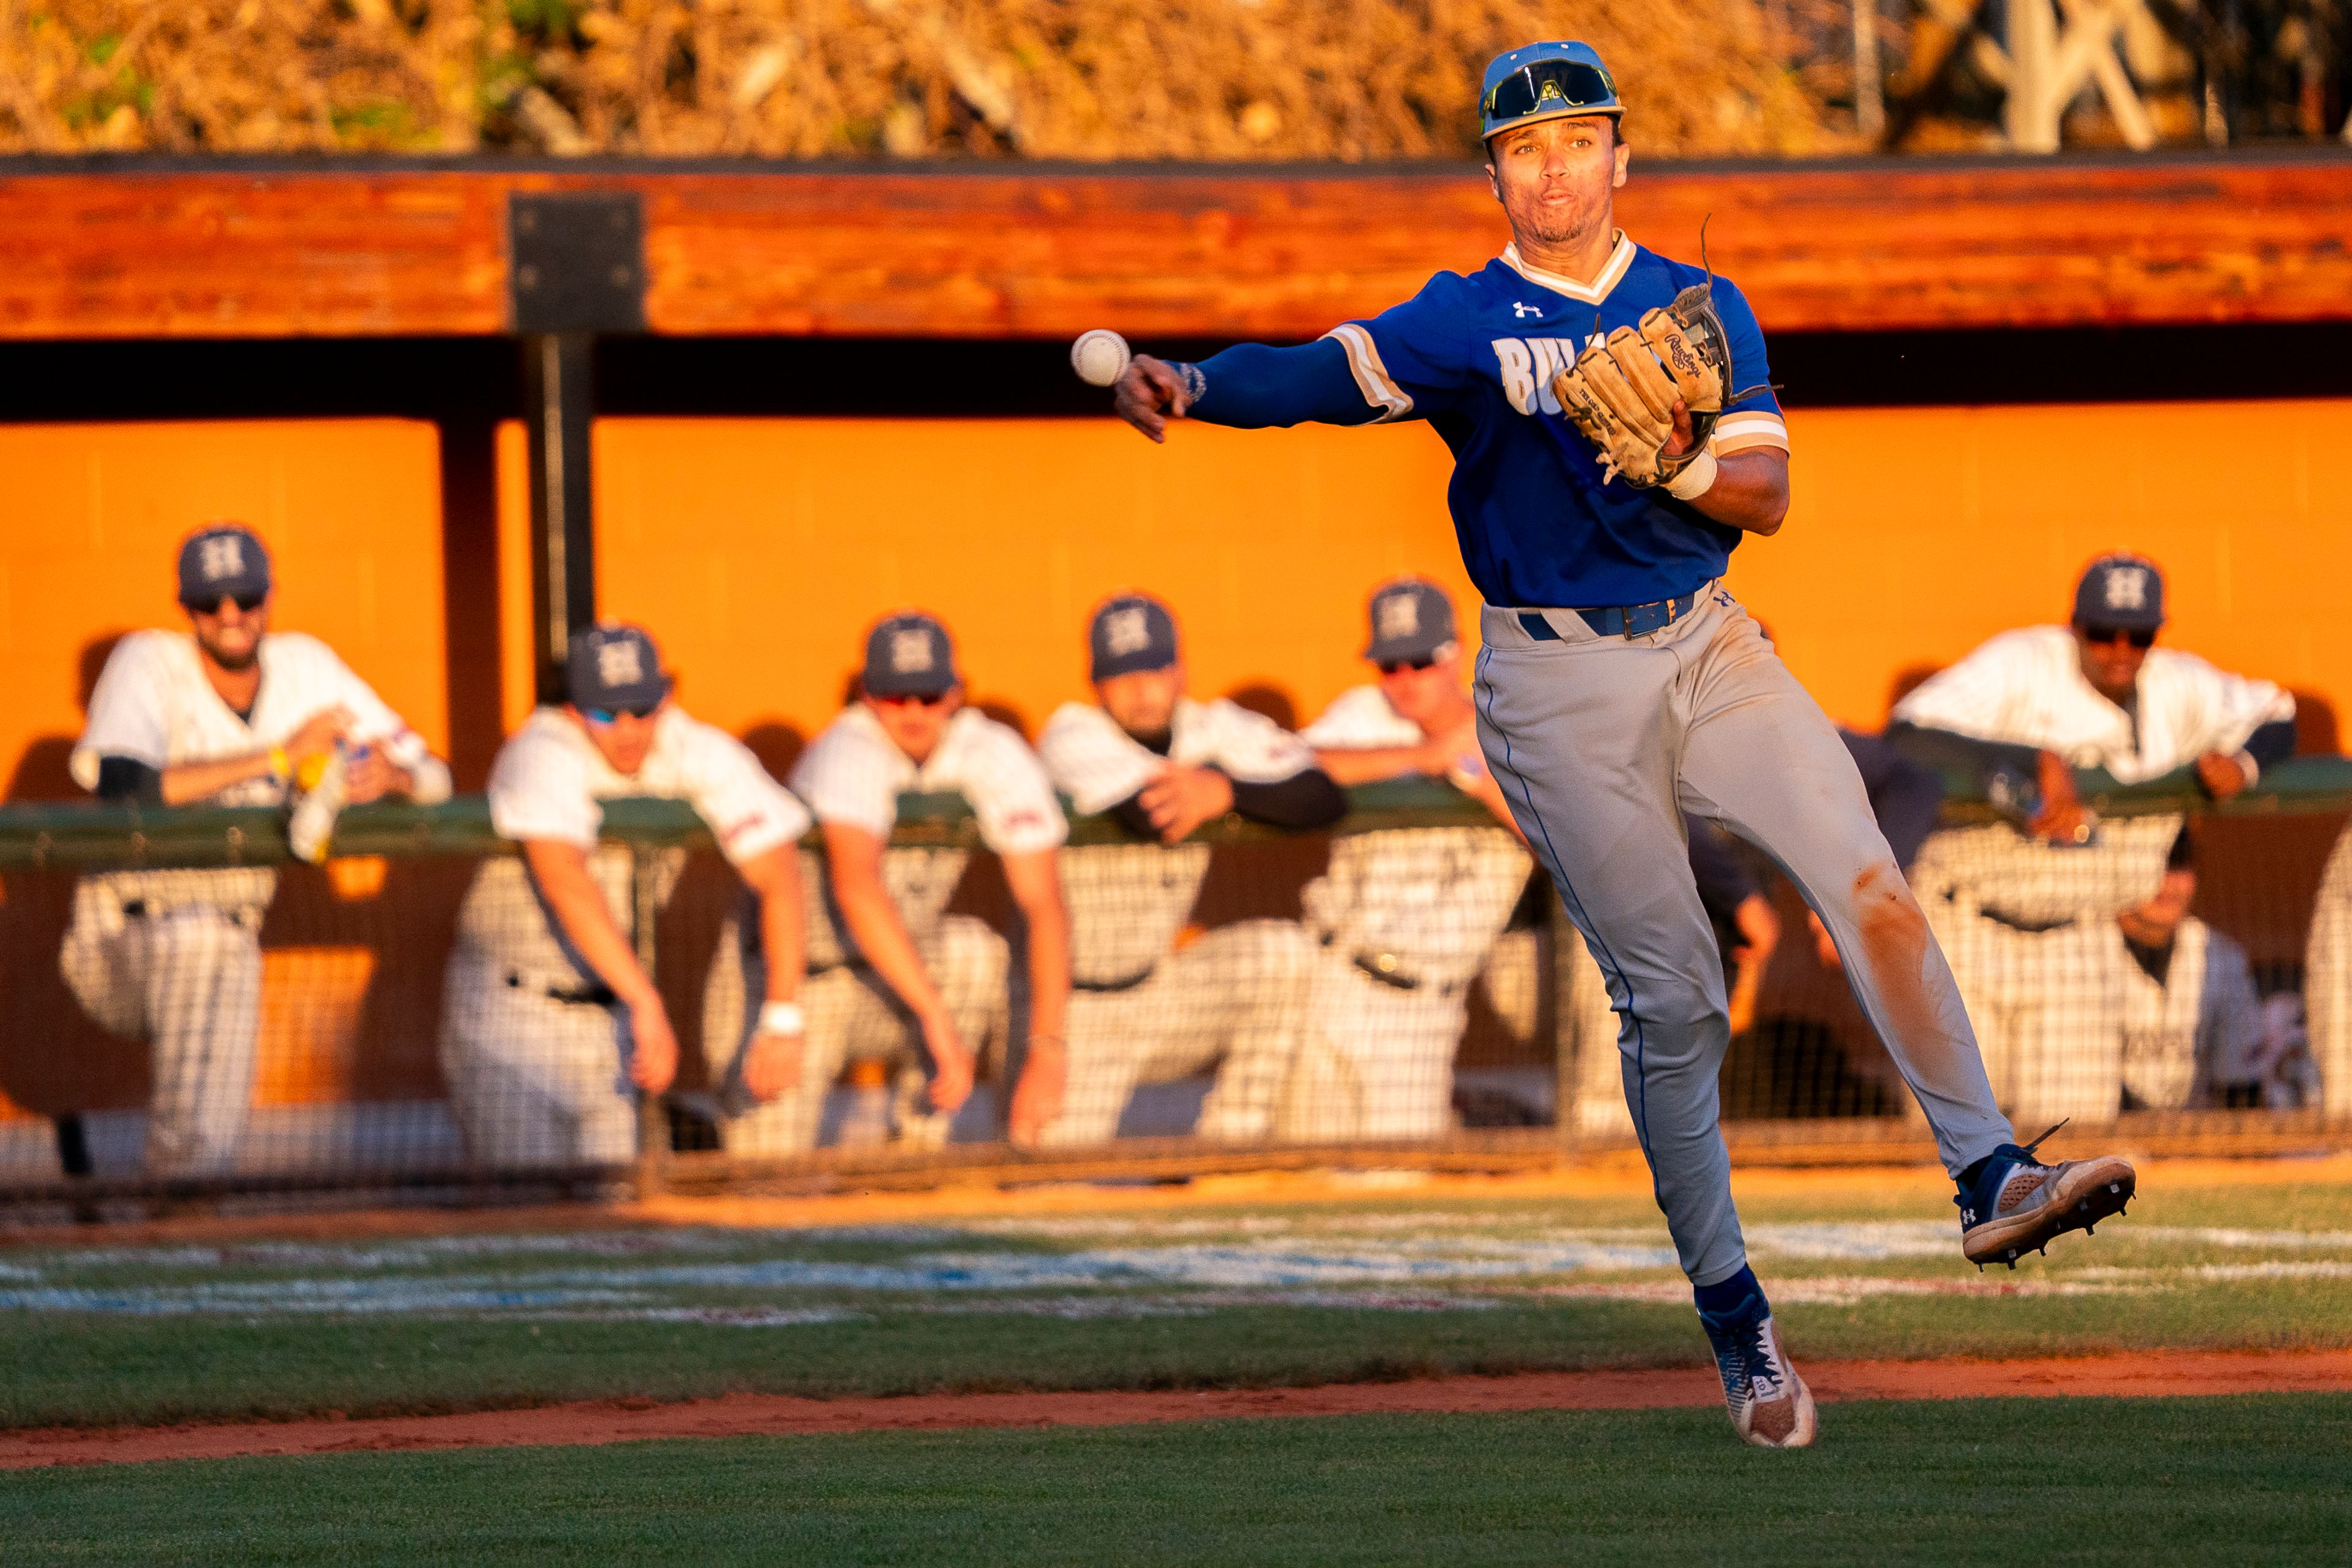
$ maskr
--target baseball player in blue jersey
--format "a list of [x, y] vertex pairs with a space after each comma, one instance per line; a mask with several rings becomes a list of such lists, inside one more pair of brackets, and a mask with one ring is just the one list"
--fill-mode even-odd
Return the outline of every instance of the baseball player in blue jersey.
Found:
[[1742, 1437], [1766, 1447], [1810, 1443], [1815, 1413], [1748, 1265], [1717, 1121], [1717, 1077], [1728, 1040], [1725, 989], [1714, 936], [1685, 857], [1683, 810], [1719, 822], [1785, 867], [1832, 937], [1855, 990], [1927, 1113], [1959, 1192], [1965, 1254], [2005, 1262], [2117, 1211], [2133, 1193], [2133, 1169], [2113, 1157], [2043, 1166], [1998, 1110], [1952, 974], [1874, 821], [1853, 763], [1828, 721], [1719, 581], [1742, 534], [1777, 531], [1788, 509], [1787, 438], [1754, 314], [1731, 283], [1646, 250], [1613, 226], [1612, 193], [1627, 177], [1621, 101], [1599, 55], [1581, 43], [1540, 43], [1507, 52], [1488, 66], [1481, 96], [1488, 177], [1515, 237], [1501, 257], [1471, 275], [1439, 272], [1413, 300], [1299, 347], [1234, 346], [1194, 365], [1137, 357], [1114, 386], [1118, 411], [1156, 440], [1176, 416], [1242, 427], [1427, 419], [1455, 455], [1448, 499], [1467, 567], [1485, 601], [1475, 690], [1481, 746], [1517, 820], [1610, 982], [1630, 1110]]

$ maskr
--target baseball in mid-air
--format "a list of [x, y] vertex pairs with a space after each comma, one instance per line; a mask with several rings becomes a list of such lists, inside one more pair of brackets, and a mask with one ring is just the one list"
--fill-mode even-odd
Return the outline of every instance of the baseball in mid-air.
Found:
[[1129, 344], [1118, 332], [1105, 329], [1095, 329], [1081, 334], [1072, 344], [1071, 359], [1074, 369], [1081, 379], [1096, 386], [1108, 387], [1115, 384], [1133, 357]]

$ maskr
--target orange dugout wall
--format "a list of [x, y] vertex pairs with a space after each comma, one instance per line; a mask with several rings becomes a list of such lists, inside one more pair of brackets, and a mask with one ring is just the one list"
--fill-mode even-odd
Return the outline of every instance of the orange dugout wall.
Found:
[[[614, 419], [596, 429], [600, 592], [606, 614], [644, 620], [666, 644], [690, 708], [782, 758], [837, 707], [866, 623], [901, 604], [938, 609], [958, 631], [976, 696], [1037, 725], [1055, 702], [1084, 695], [1082, 617], [1095, 599], [1126, 585], [1161, 592], [1183, 618], [1196, 690], [1258, 689], [1304, 720], [1361, 674], [1361, 599], [1374, 582], [1404, 570], [1433, 574], [1471, 606], [1443, 508], [1446, 451], [1420, 427], [1248, 433], [1183, 426], [1159, 450], [1108, 420]], [[2096, 550], [2127, 545], [2152, 552], [2172, 574], [2175, 643], [2339, 706], [2352, 694], [2352, 626], [2315, 586], [2352, 548], [2352, 494], [2327, 480], [2327, 453], [2352, 450], [2352, 400], [2271, 403], [1796, 412], [1795, 510], [1781, 535], [1740, 549], [1731, 582], [1774, 629], [1792, 667], [1841, 721], [1875, 728], [1905, 673], [1947, 663], [1996, 629], [2063, 616], [2073, 573]], [[0, 757], [15, 799], [69, 794], [62, 763], [106, 637], [173, 619], [171, 548], [202, 519], [241, 516], [264, 532], [279, 558], [279, 625], [321, 633], [438, 747], [446, 743], [448, 691], [495, 680], [510, 722], [529, 705], [527, 539], [520, 427], [504, 430], [499, 448], [500, 658], [452, 653], [444, 614], [439, 451], [432, 425], [395, 420], [0, 427], [0, 639], [17, 695], [0, 720]]]
[[[1035, 728], [1056, 702], [1084, 696], [1083, 616], [1097, 598], [1127, 585], [1162, 593], [1184, 621], [1196, 692], [1241, 692], [1302, 722], [1360, 679], [1364, 594], [1397, 572], [1431, 573], [1472, 608], [1442, 504], [1448, 455], [1419, 427], [1248, 433], [1181, 426], [1157, 450], [1110, 420], [611, 419], [595, 431], [602, 604], [656, 629], [693, 711], [748, 738], [779, 772], [839, 705], [866, 624], [893, 606], [920, 604], [950, 619], [978, 699]], [[2063, 616], [2074, 572], [2095, 551], [2126, 545], [2151, 552], [2171, 570], [2175, 642], [2301, 692], [2315, 738], [2335, 744], [2332, 710], [2352, 696], [2352, 627], [2316, 586], [2352, 547], [2352, 496], [2326, 480], [2326, 454], [2352, 449], [2352, 400], [2292, 403], [1800, 412], [1792, 416], [1796, 506], [1782, 534], [1740, 550], [1731, 582], [1773, 628], [1793, 668], [1839, 720], [1875, 729], [1897, 684], [2008, 626]], [[0, 729], [11, 799], [71, 795], [65, 765], [89, 687], [115, 633], [173, 623], [172, 551], [190, 526], [223, 515], [254, 523], [278, 555], [280, 626], [320, 633], [436, 745], [446, 749], [456, 693], [483, 729], [489, 692], [511, 726], [530, 703], [528, 510], [520, 426], [499, 432], [494, 552], [444, 531], [443, 453], [431, 423], [379, 419], [0, 427], [0, 649], [16, 681]], [[466, 867], [393, 862], [358, 880], [293, 869], [266, 930], [264, 1103], [431, 1094], [440, 961]], [[97, 1073], [105, 1104], [144, 1099], [144, 1050], [101, 1037], [67, 1000], [53, 965], [65, 885], [13, 879], [0, 894], [0, 976], [12, 1026], [0, 1033], [0, 1115], [88, 1108]], [[450, 624], [448, 605], [497, 604], [497, 628]], [[447, 581], [496, 562], [497, 585]], [[388, 921], [415, 939], [374, 949]]]

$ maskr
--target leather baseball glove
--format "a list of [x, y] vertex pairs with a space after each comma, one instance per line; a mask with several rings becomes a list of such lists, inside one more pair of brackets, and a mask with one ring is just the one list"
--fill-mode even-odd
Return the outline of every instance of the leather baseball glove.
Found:
[[[1711, 300], [1711, 285], [1701, 283], [1683, 289], [1668, 308], [1650, 310], [1634, 328], [1621, 327], [1554, 377], [1551, 390], [1565, 413], [1602, 455], [1606, 479], [1619, 478], [1638, 489], [1666, 483], [1699, 456], [1720, 418], [1731, 376], [1727, 336]], [[1689, 412], [1695, 439], [1687, 451], [1671, 458], [1662, 451], [1674, 430], [1672, 405], [1679, 399]]]

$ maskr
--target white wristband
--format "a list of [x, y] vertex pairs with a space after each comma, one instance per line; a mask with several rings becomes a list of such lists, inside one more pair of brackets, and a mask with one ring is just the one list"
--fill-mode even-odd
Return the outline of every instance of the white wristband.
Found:
[[1719, 464], [1713, 449], [1704, 450], [1664, 487], [1670, 495], [1685, 501], [1696, 500], [1712, 488], [1718, 475]]
[[804, 1016], [798, 1003], [783, 1001], [768, 1001], [763, 1004], [760, 1013], [758, 1033], [798, 1037], [804, 1033]]

